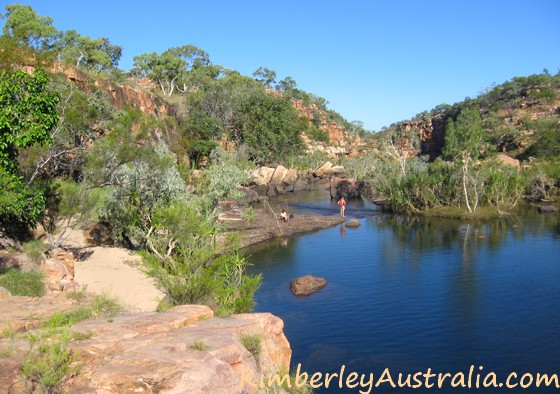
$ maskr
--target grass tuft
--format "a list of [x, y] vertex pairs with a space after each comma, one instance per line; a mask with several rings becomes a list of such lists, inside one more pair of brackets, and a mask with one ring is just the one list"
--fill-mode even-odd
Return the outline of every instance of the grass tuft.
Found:
[[40, 297], [45, 294], [44, 278], [41, 272], [35, 271], [22, 271], [14, 268], [6, 270], [4, 274], [0, 275], [0, 286], [5, 288], [10, 292], [12, 296], [21, 296]]

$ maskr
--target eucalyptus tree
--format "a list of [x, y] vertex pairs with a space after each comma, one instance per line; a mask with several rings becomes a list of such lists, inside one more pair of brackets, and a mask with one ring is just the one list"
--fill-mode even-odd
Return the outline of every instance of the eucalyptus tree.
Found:
[[52, 24], [52, 18], [39, 16], [29, 5], [12, 4], [14, 5], [6, 5], [6, 13], [0, 16], [6, 20], [3, 29], [3, 34], [16, 40], [21, 46], [36, 49], [49, 49], [52, 43], [56, 40], [59, 35], [58, 31]]
[[261, 67], [260, 67], [251, 75], [265, 87], [269, 88], [273, 87], [271, 86], [276, 83], [276, 72], [267, 68]]
[[188, 72], [196, 68], [210, 64], [209, 56], [206, 52], [192, 45], [185, 45], [180, 47], [170, 48], [160, 54], [154, 52], [144, 54], [134, 57], [134, 66], [130, 73], [137, 77], [146, 77], [151, 79], [159, 85], [164, 95], [171, 96], [175, 90], [183, 92], [187, 91], [189, 85]]
[[97, 73], [108, 70], [117, 66], [122, 54], [122, 47], [111, 43], [108, 38], [91, 38], [88, 36], [81, 36], [74, 30], [69, 30], [60, 34], [60, 39], [56, 41], [54, 45], [58, 53], [59, 60], [73, 64], [77, 67]]
[[458, 116], [456, 121], [449, 120], [446, 128], [445, 143], [443, 153], [451, 158], [456, 164], [461, 166], [461, 188], [468, 211], [472, 213], [476, 210], [479, 199], [479, 190], [480, 186], [477, 180], [473, 175], [473, 163], [476, 162], [484, 151], [484, 131], [479, 111], [476, 109], [463, 109]]

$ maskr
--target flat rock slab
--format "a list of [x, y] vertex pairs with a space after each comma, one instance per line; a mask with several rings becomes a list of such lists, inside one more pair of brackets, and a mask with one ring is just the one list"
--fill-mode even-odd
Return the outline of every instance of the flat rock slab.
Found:
[[321, 289], [326, 286], [327, 282], [324, 278], [311, 276], [312, 275], [305, 275], [290, 282], [290, 289], [293, 294], [297, 296], [308, 295], [313, 293]]

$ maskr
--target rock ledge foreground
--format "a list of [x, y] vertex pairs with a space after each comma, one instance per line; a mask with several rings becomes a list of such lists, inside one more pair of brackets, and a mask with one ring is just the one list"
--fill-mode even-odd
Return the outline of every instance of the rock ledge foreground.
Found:
[[[204, 393], [255, 393], [258, 389], [247, 383], [247, 376], [257, 380], [261, 373], [275, 373], [289, 370], [291, 350], [283, 331], [283, 320], [268, 313], [239, 314], [226, 318], [215, 317], [210, 308], [200, 305], [186, 305], [173, 308], [163, 313], [152, 312], [116, 317], [110, 323], [106, 320], [89, 320], [73, 325], [71, 331], [91, 334], [89, 339], [71, 342], [70, 347], [79, 356], [74, 363], [78, 373], [63, 385], [61, 393], [123, 393], [127, 392]], [[0, 392], [26, 392], [19, 368], [29, 345], [24, 341], [17, 341], [17, 353], [3, 359], [0, 371]], [[250, 352], [243, 343], [246, 336], [260, 337], [260, 352]], [[10, 345], [7, 339], [0, 339], [0, 350]]]

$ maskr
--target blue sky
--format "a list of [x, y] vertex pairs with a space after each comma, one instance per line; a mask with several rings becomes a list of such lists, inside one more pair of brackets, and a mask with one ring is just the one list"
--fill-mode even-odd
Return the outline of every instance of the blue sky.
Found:
[[[366, 129], [375, 131], [443, 103], [452, 104], [468, 97], [476, 97], [484, 88], [507, 81], [513, 77], [541, 73], [545, 67], [554, 75], [560, 69], [560, 0], [338, 0], [289, 0], [285, 1], [203, 0], [117, 1], [19, 0], [20, 4], [31, 5], [40, 16], [50, 16], [59, 30], [76, 29], [80, 34], [95, 37], [108, 37], [112, 43], [125, 47], [119, 67], [130, 69], [134, 56], [155, 51], [159, 53], [171, 47], [192, 44], [208, 52], [212, 63], [236, 70], [249, 77], [260, 66], [275, 70], [279, 80], [289, 75], [296, 80], [299, 88], [327, 99], [329, 108], [341, 113], [346, 119], [364, 121]], [[1, 12], [16, 1], [0, 0]]]

